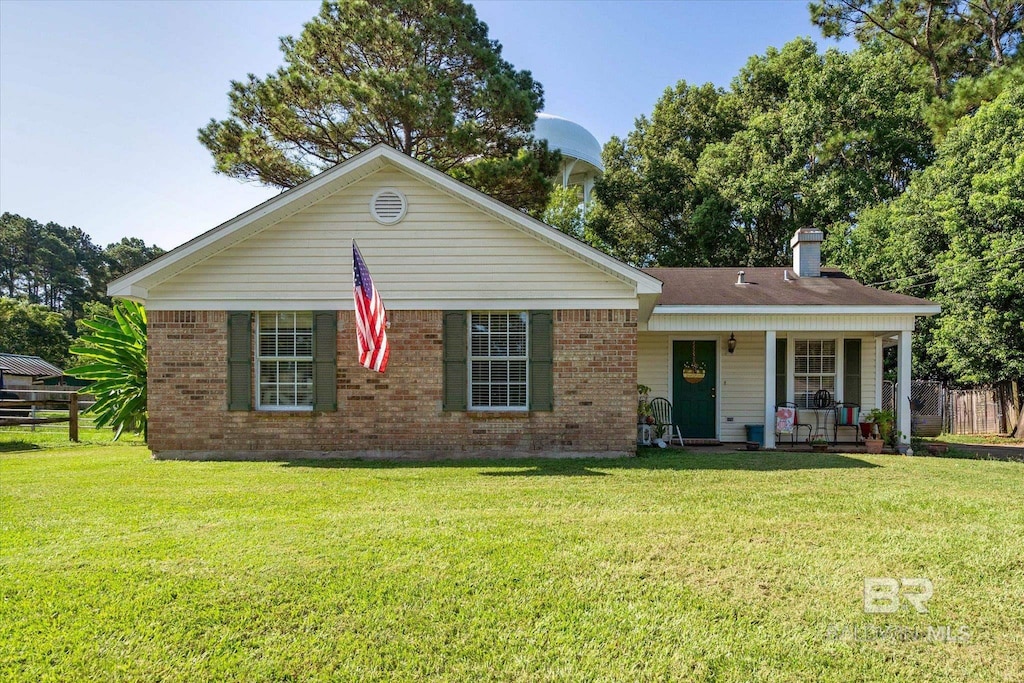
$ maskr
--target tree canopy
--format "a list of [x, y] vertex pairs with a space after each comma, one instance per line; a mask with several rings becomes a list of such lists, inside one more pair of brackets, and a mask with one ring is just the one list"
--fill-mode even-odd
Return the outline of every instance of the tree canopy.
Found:
[[727, 90], [681, 82], [665, 91], [650, 117], [641, 116], [625, 141], [614, 137], [604, 148], [605, 175], [595, 188], [599, 203], [589, 222], [617, 257], [638, 265], [687, 266], [780, 265], [789, 259], [789, 239], [798, 228], [817, 227], [829, 232], [834, 225], [847, 223], [862, 207], [894, 197], [905, 188], [912, 172], [925, 166], [932, 157], [931, 135], [921, 115], [926, 100], [895, 54], [866, 48], [847, 55], [833, 49], [820, 54], [811, 40], [799, 39], [750, 59]]
[[65, 367], [69, 357], [69, 349], [71, 338], [66, 328], [66, 320], [62, 315], [42, 305], [0, 296], [0, 351], [25, 355], [38, 356], [60, 367]]
[[107, 301], [105, 290], [108, 282], [140, 266], [164, 252], [156, 245], [147, 245], [139, 238], [126, 238], [103, 249], [94, 243], [89, 235], [76, 226], [66, 227], [53, 222], [45, 223], [5, 211], [0, 217], [0, 296], [25, 299], [30, 302], [42, 304], [54, 310], [66, 313], [68, 317], [81, 317], [88, 301]]
[[939, 146], [935, 162], [913, 179], [907, 191], [895, 200], [865, 210], [847, 233], [845, 248], [837, 252], [845, 269], [866, 283], [880, 283], [884, 288], [933, 299], [942, 305], [941, 315], [921, 325], [915, 349], [921, 373], [965, 383], [991, 383], [1024, 377], [1024, 225], [1024, 84], [1007, 88], [995, 101], [982, 105], [974, 115], [962, 117]]
[[829, 37], [853, 36], [862, 44], [880, 43], [904, 57], [938, 97], [946, 97], [956, 82], [965, 78], [976, 77], [1008, 64], [1016, 55], [1024, 32], [1024, 4], [1016, 0], [815, 0], [810, 5], [812, 21]]
[[547, 178], [557, 166], [557, 157], [533, 141], [531, 134], [537, 111], [543, 107], [543, 90], [528, 71], [517, 70], [501, 56], [502, 49], [470, 5], [458, 0], [325, 0], [318, 15], [305, 25], [299, 36], [280, 39], [284, 63], [275, 73], [231, 82], [229, 117], [212, 121], [199, 131], [199, 139], [213, 154], [217, 172], [286, 189], [378, 143], [386, 144], [468, 182], [514, 206], [540, 214], [550, 188]]

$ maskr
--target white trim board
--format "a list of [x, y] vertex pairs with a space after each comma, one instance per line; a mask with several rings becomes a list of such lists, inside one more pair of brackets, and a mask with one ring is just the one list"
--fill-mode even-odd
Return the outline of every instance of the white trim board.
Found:
[[[409, 310], [557, 310], [591, 310], [595, 309], [638, 310], [637, 299], [560, 299], [556, 298], [516, 299], [495, 298], [491, 299], [391, 299], [384, 295], [384, 306], [388, 311]], [[190, 310], [213, 311], [270, 311], [355, 310], [352, 297], [342, 299], [232, 299], [192, 299], [188, 300], [170, 299], [155, 300], [147, 306], [147, 310], [158, 311]]]

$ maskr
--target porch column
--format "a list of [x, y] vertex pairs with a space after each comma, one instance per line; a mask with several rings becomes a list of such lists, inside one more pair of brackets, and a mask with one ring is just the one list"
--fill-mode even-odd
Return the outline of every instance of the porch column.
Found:
[[899, 351], [898, 370], [898, 393], [896, 398], [897, 428], [903, 435], [900, 439], [900, 445], [908, 445], [910, 440], [911, 424], [911, 409], [910, 405], [911, 385], [912, 344], [912, 331], [904, 330], [899, 333], [898, 347]]
[[776, 371], [776, 330], [767, 330], [765, 334], [764, 391], [765, 400], [764, 415], [765, 419], [764, 434], [764, 445], [766, 449], [775, 449], [775, 438]]

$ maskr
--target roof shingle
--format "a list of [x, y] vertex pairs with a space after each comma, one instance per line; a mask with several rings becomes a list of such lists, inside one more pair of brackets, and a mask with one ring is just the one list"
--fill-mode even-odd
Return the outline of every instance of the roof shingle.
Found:
[[[734, 268], [647, 268], [642, 270], [664, 282], [663, 290], [657, 305], [732, 306], [810, 306], [833, 305], [860, 306], [906, 306], [934, 305], [932, 301], [865, 286], [836, 269], [822, 269], [820, 277], [797, 278], [790, 268]], [[737, 284], [737, 275], [742, 270], [745, 274], [746, 284]], [[788, 271], [789, 281], [783, 278]]]

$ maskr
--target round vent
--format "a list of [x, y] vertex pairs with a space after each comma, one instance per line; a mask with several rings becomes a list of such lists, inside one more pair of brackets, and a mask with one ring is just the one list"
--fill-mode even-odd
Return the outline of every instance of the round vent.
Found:
[[377, 222], [387, 225], [396, 223], [404, 217], [407, 209], [407, 203], [404, 194], [394, 188], [382, 188], [373, 195], [370, 204], [371, 213]]

